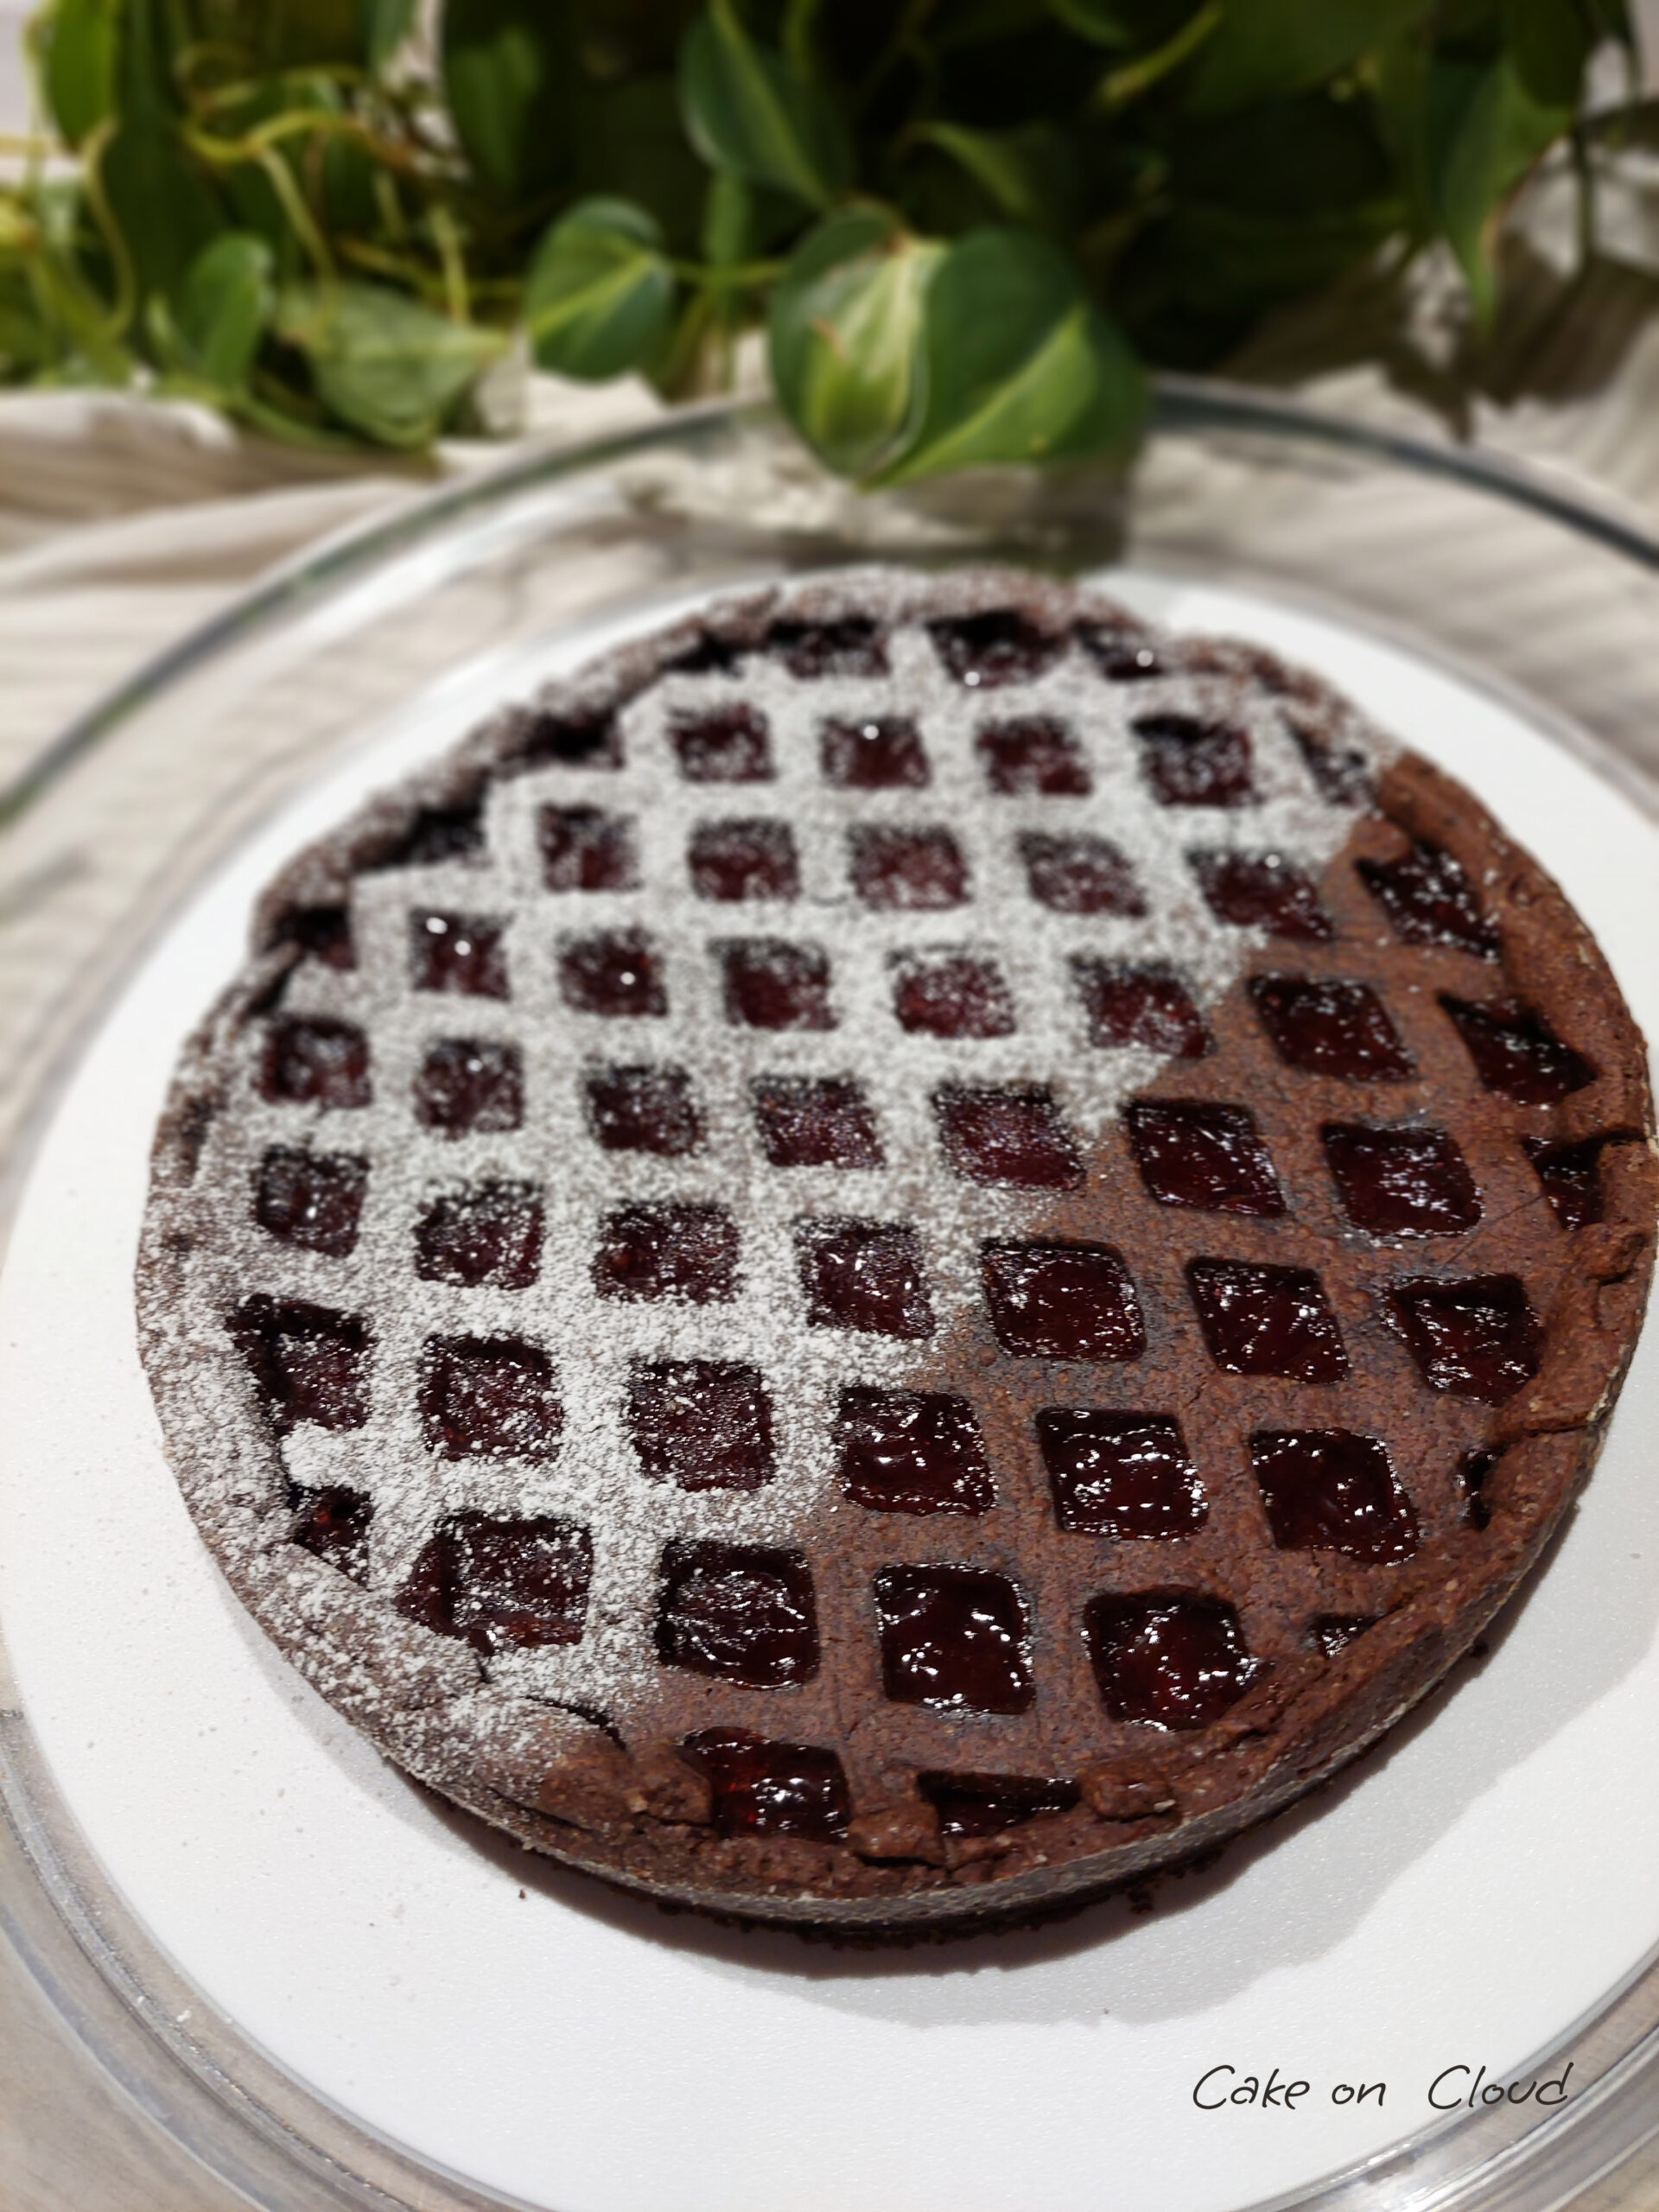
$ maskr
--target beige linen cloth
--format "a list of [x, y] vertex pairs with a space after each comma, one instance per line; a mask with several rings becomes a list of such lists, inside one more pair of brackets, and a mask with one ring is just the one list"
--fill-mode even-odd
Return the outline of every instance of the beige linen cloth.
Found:
[[[73, 715], [145, 659], [219, 610], [257, 577], [328, 535], [422, 494], [434, 481], [498, 461], [502, 446], [452, 443], [421, 462], [322, 459], [244, 439], [203, 410], [100, 393], [59, 392], [0, 397], [0, 785], [10, 782]], [[1567, 291], [1552, 274], [1567, 217], [1560, 195], [1541, 192], [1509, 326], [1484, 367], [1485, 397], [1459, 372], [1455, 331], [1429, 284], [1411, 329], [1390, 335], [1395, 372], [1343, 365], [1328, 324], [1310, 317], [1261, 346], [1250, 366], [1324, 406], [1432, 439], [1450, 437], [1452, 416], [1482, 446], [1522, 458], [1658, 530], [1659, 526], [1659, 166], [1629, 175], [1603, 212], [1618, 252]], [[1308, 529], [1319, 531], [1335, 589], [1359, 562], [1376, 601], [1379, 544], [1395, 532], [1412, 595], [1467, 603], [1460, 639], [1551, 694], [1595, 702], [1597, 683], [1655, 655], [1654, 595], [1609, 593], [1604, 571], [1563, 569], [1562, 538], [1514, 529], [1503, 514], [1436, 512], [1433, 486], [1383, 481], [1360, 504], [1336, 494], [1310, 520], [1306, 481], [1298, 480], [1281, 516], [1252, 503], [1251, 550], [1295, 537], [1305, 568]], [[63, 2032], [3, 1942], [0, 1942], [0, 2203], [10, 2212], [227, 2212], [234, 2200], [110, 2088]], [[533, 377], [524, 385], [524, 436], [561, 442], [650, 421], [659, 404], [637, 383], [596, 390]], [[1160, 461], [1155, 493], [1166, 537], [1179, 538], [1184, 515], [1209, 546], [1224, 532], [1229, 492], [1225, 455], [1193, 448]], [[818, 501], [844, 518], [850, 495], [794, 463], [788, 480], [715, 490], [746, 506]], [[1659, 2159], [1580, 2198], [1581, 2209], [1659, 2206]], [[1611, 704], [1601, 727], [1647, 768], [1659, 772], [1659, 725], [1622, 728]], [[1505, 635], [1483, 635], [1479, 580], [1502, 575]], [[16, 919], [0, 912], [0, 941]]]

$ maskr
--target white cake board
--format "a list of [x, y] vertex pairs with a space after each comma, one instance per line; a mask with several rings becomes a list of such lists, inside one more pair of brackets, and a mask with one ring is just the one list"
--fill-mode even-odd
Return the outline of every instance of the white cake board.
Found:
[[[283, 815], [203, 890], [153, 954], [92, 1047], [40, 1153], [0, 1287], [1, 1622], [37, 1741], [93, 1853], [142, 1923], [212, 2005], [322, 2097], [444, 2171], [559, 2212], [1221, 2212], [1305, 2189], [1433, 2122], [1429, 2084], [1460, 2064], [1505, 2082], [1641, 1967], [1659, 1943], [1659, 1332], [1648, 1331], [1595, 1480], [1552, 1558], [1491, 1644], [1354, 1774], [1193, 1877], [1163, 1884], [1149, 1914], [1116, 1902], [1044, 1930], [896, 1953], [851, 1953], [659, 1915], [503, 1845], [404, 1781], [305, 1687], [241, 1612], [194, 1531], [168, 1468], [136, 1351], [130, 1281], [151, 1131], [180, 1041], [239, 963], [251, 898], [288, 853], [498, 704], [638, 622], [458, 671]], [[1246, 634], [1322, 671], [1382, 725], [1463, 777], [1554, 872], [1597, 933], [1645, 1031], [1659, 1034], [1659, 830], [1514, 706], [1393, 645], [1247, 594], [1113, 575], [1112, 588], [1173, 626]], [[1295, 2104], [1195, 2106], [1201, 2075], [1209, 2095], [1270, 2075], [1310, 2085]], [[1334, 2101], [1334, 2088], [1382, 2082], [1384, 2097]]]

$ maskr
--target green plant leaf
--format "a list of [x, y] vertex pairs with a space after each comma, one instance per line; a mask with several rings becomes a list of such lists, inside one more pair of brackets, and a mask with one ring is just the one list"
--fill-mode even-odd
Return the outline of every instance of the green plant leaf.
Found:
[[728, 171], [749, 182], [783, 190], [813, 207], [828, 207], [851, 175], [851, 149], [838, 112], [826, 94], [798, 77], [780, 55], [748, 38], [730, 0], [711, 0], [708, 10], [690, 28], [682, 48], [680, 92], [686, 128], [695, 147], [711, 167]]
[[1518, 76], [1528, 94], [1542, 106], [1576, 107], [1592, 41], [1592, 28], [1575, 0], [1505, 0], [1503, 16], [1504, 38]]
[[377, 75], [381, 72], [410, 32], [415, 13], [415, 0], [358, 0], [363, 48], [367, 67]]
[[1049, 0], [1050, 13], [1068, 29], [1093, 43], [1112, 49], [1128, 49], [1135, 43], [1135, 28], [1127, 18], [1125, 10], [1113, 0]]
[[1213, 114], [1306, 89], [1326, 79], [1427, 16], [1433, 0], [1230, 0], [1194, 64], [1185, 105], [1195, 114]]
[[242, 388], [274, 311], [273, 253], [264, 239], [247, 232], [226, 232], [208, 246], [193, 262], [179, 293], [174, 319], [177, 334], [199, 372], [222, 391], [235, 392]]
[[1090, 305], [1075, 267], [1056, 247], [1027, 232], [995, 227], [971, 233], [948, 249], [933, 274], [925, 300], [925, 392], [919, 428], [904, 452], [880, 473], [879, 482], [897, 483], [970, 466], [1038, 461], [1131, 436], [1145, 404], [1139, 365], [1105, 317]]
[[41, 43], [41, 79], [47, 105], [60, 135], [71, 146], [79, 146], [89, 133], [114, 113], [120, 46], [120, 0], [60, 0], [38, 19], [37, 35]]
[[1064, 133], [1054, 124], [1039, 122], [1003, 131], [974, 130], [938, 120], [918, 126], [915, 137], [950, 155], [975, 181], [1001, 214], [1038, 229], [1064, 228], [1070, 216], [1076, 188], [1075, 164]]
[[548, 192], [575, 171], [578, 113], [586, 91], [575, 22], [569, 0], [538, 0], [532, 8], [521, 0], [444, 0], [442, 30], [442, 62], [444, 86], [454, 128], [480, 188], [498, 204], [512, 208]]
[[899, 448], [912, 430], [921, 395], [924, 305], [928, 281], [942, 254], [940, 246], [910, 237], [884, 210], [856, 207], [830, 217], [798, 246], [771, 301], [768, 330], [772, 377], [779, 401], [799, 434], [830, 467], [846, 474], [868, 475]]
[[278, 296], [276, 334], [309, 362], [318, 396], [339, 420], [382, 444], [406, 448], [428, 443], [505, 342], [500, 334], [447, 319], [388, 287], [348, 281], [326, 287], [310, 282], [286, 287]]
[[1493, 252], [1494, 235], [1503, 206], [1530, 168], [1573, 119], [1571, 106], [1545, 106], [1535, 100], [1523, 82], [1512, 56], [1505, 54], [1486, 66], [1435, 60], [1429, 77], [1429, 156], [1433, 198], [1441, 226], [1469, 281], [1478, 319], [1486, 323], [1496, 310], [1497, 289]]
[[660, 228], [645, 212], [620, 200], [596, 198], [582, 202], [547, 231], [531, 262], [525, 283], [524, 312], [535, 358], [540, 365], [574, 377], [599, 380], [650, 365], [664, 343], [674, 305], [675, 280], [663, 252]]
[[688, 257], [696, 252], [708, 173], [686, 139], [675, 80], [668, 75], [652, 75], [594, 88], [583, 101], [581, 116], [578, 181], [582, 195], [626, 199], [647, 211], [659, 225], [669, 251]]
[[141, 291], [173, 294], [179, 289], [192, 262], [219, 232], [223, 218], [212, 187], [186, 155], [170, 118], [141, 114], [122, 121], [103, 151], [99, 169], [105, 194], [130, 253]]

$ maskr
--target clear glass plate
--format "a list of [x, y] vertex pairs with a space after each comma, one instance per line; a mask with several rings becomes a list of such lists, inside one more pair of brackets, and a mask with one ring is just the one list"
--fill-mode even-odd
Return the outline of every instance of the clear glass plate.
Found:
[[[1401, 645], [1514, 703], [1643, 813], [1659, 817], [1653, 771], [1659, 760], [1659, 551], [1638, 524], [1584, 504], [1570, 487], [1325, 420], [1262, 396], [1171, 383], [1145, 455], [1130, 478], [990, 476], [902, 497], [861, 499], [817, 477], [762, 408], [719, 406], [625, 438], [524, 459], [348, 535], [283, 571], [69, 730], [10, 795], [0, 870], [0, 1120], [14, 1195], [40, 1129], [115, 995], [179, 903], [273, 812], [418, 699], [442, 714], [447, 685], [517, 687], [527, 653], [731, 582], [874, 557], [935, 563], [994, 556], [1071, 570], [1129, 558], [1139, 570], [1249, 591]], [[111, 1888], [48, 1775], [25, 1715], [10, 1696], [2, 1719], [10, 1861], [0, 1872], [0, 1912], [60, 2014], [163, 2126], [258, 2204], [456, 2206], [502, 2202], [417, 2164], [310, 2093], [204, 2005]], [[1573, 2063], [1578, 2094], [1550, 2114], [1510, 2105], [1440, 2123], [1293, 2201], [1329, 2206], [1560, 2206], [1659, 2127], [1659, 1973], [1649, 1967], [1552, 2039], [1548, 2071]]]

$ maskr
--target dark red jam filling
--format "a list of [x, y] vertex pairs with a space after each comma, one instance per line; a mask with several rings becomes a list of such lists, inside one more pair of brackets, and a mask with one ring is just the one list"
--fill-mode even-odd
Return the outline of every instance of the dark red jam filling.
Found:
[[671, 721], [670, 734], [683, 777], [690, 782], [736, 783], [771, 780], [773, 772], [766, 719], [753, 707], [739, 702], [700, 714], [679, 713]]
[[645, 1473], [687, 1491], [756, 1489], [769, 1481], [776, 1472], [772, 1404], [758, 1368], [738, 1363], [694, 1360], [634, 1363], [631, 1376], [628, 1412], [629, 1433]]
[[1309, 1623], [1306, 1639], [1309, 1648], [1317, 1650], [1328, 1658], [1334, 1658], [1376, 1624], [1372, 1618], [1366, 1617], [1325, 1614], [1316, 1617]]
[[1281, 1058], [1289, 1066], [1308, 1073], [1352, 1082], [1405, 1080], [1415, 1068], [1381, 999], [1363, 982], [1281, 975], [1251, 977], [1249, 989], [1260, 1020]]
[[1098, 1408], [1050, 1408], [1037, 1414], [1037, 1433], [1052, 1491], [1057, 1522], [1065, 1530], [1118, 1539], [1175, 1539], [1193, 1534], [1204, 1525], [1209, 1512], [1204, 1490], [1185, 1448], [1179, 1424], [1173, 1416]]
[[1600, 1154], [1607, 1138], [1598, 1136], [1577, 1143], [1553, 1144], [1542, 1140], [1522, 1139], [1523, 1145], [1557, 1221], [1564, 1230], [1573, 1230], [1601, 1221], [1605, 1211], [1599, 1170]]
[[1211, 1048], [1211, 1039], [1200, 1013], [1182, 981], [1165, 969], [1118, 966], [1086, 956], [1074, 956], [1071, 969], [1088, 1020], [1090, 1043], [1108, 1049], [1141, 1047], [1165, 1056], [1185, 1059], [1203, 1057]]
[[484, 796], [482, 790], [470, 803], [449, 808], [419, 808], [406, 831], [372, 858], [359, 864], [367, 872], [458, 861], [471, 862], [481, 859], [486, 849], [483, 814]]
[[1141, 748], [1143, 772], [1155, 798], [1161, 805], [1234, 808], [1252, 804], [1254, 798], [1250, 741], [1244, 730], [1173, 712], [1140, 716], [1132, 725]]
[[1357, 1226], [1378, 1237], [1459, 1234], [1476, 1226], [1483, 1215], [1479, 1196], [1461, 1151], [1449, 1131], [1435, 1128], [1377, 1128], [1360, 1124], [1325, 1124], [1321, 1134], [1325, 1155], [1346, 1212]]
[[583, 1636], [592, 1571], [592, 1542], [585, 1527], [555, 1517], [512, 1518], [462, 1511], [441, 1519], [395, 1601], [402, 1614], [434, 1631], [464, 1641], [486, 1657], [507, 1650], [574, 1643]]
[[849, 1386], [841, 1393], [836, 1428], [839, 1480], [847, 1496], [868, 1510], [914, 1514], [951, 1513], [975, 1515], [988, 1510], [995, 1502], [993, 1484], [976, 1415], [968, 1401], [952, 1395]]
[[713, 1826], [720, 1836], [791, 1836], [829, 1844], [844, 1836], [851, 1817], [850, 1796], [841, 1762], [831, 1750], [766, 1740], [749, 1730], [706, 1730], [686, 1738], [682, 1749], [707, 1777], [711, 1787]]
[[1497, 957], [1501, 949], [1500, 931], [1484, 912], [1474, 887], [1462, 867], [1451, 854], [1430, 843], [1415, 842], [1403, 856], [1389, 863], [1363, 858], [1355, 864], [1363, 884], [1383, 909], [1396, 935], [1405, 943], [1446, 947], [1491, 960]]
[[467, 1287], [487, 1286], [522, 1290], [537, 1279], [540, 1269], [544, 1221], [540, 1192], [524, 1184], [492, 1181], [437, 1197], [424, 1211], [416, 1229], [416, 1274], [421, 1279]]
[[917, 1777], [919, 1792], [937, 1812], [941, 1835], [953, 1839], [979, 1838], [1000, 1834], [1042, 1816], [1071, 1811], [1080, 1801], [1080, 1786], [1069, 1779], [974, 1772], [921, 1772]]
[[1150, 1195], [1164, 1203], [1257, 1217], [1275, 1217], [1286, 1211], [1269, 1154], [1248, 1108], [1200, 1100], [1142, 1100], [1129, 1103], [1124, 1116], [1141, 1178]]
[[1114, 1720], [1147, 1723], [1173, 1731], [1199, 1727], [1219, 1718], [1246, 1690], [1263, 1663], [1249, 1656], [1236, 1610], [1226, 1602], [1193, 1592], [1174, 1590], [1122, 1596], [1107, 1593], [1094, 1598], [1084, 1610], [1084, 1632], [1098, 1688], [1106, 1711]]
[[542, 809], [537, 824], [544, 885], [554, 893], [628, 891], [639, 887], [636, 825], [633, 817], [613, 815], [591, 806], [548, 807]]
[[1370, 1563], [1394, 1562], [1409, 1557], [1418, 1547], [1418, 1525], [1411, 1502], [1399, 1484], [1383, 1442], [1341, 1429], [1301, 1432], [1259, 1432], [1249, 1438], [1250, 1459], [1276, 1548], [1283, 1550], [1336, 1552]]
[[1132, 626], [1081, 622], [1074, 626], [1074, 636], [1107, 678], [1116, 683], [1144, 680], [1163, 673], [1159, 655], [1145, 632]]
[[991, 959], [962, 953], [909, 957], [900, 961], [894, 994], [894, 1009], [900, 1024], [908, 1032], [946, 1038], [987, 1038], [1013, 1033], [1016, 1025], [1013, 1001], [1000, 967]]
[[1325, 741], [1287, 716], [1284, 725], [1299, 750], [1314, 785], [1325, 798], [1337, 805], [1358, 806], [1370, 803], [1375, 794], [1369, 761], [1358, 748]]
[[1032, 897], [1057, 912], [1077, 914], [1109, 914], [1138, 918], [1147, 909], [1128, 860], [1109, 840], [1084, 834], [1065, 835], [1033, 831], [1023, 833], [1018, 841]]
[[949, 1567], [909, 1566], [891, 1567], [875, 1577], [874, 1592], [880, 1624], [884, 1690], [892, 1701], [939, 1709], [1010, 1714], [1028, 1711], [1036, 1695], [1029, 1651], [1030, 1627], [1025, 1602], [1013, 1583], [999, 1574]]
[[855, 721], [831, 720], [822, 725], [820, 738], [822, 772], [827, 784], [841, 788], [868, 790], [925, 787], [930, 780], [930, 767], [917, 724], [906, 716], [883, 716]]
[[585, 715], [561, 715], [543, 710], [531, 710], [524, 721], [516, 747], [516, 757], [525, 769], [554, 766], [615, 769], [622, 765], [622, 748], [614, 710], [602, 710]]
[[819, 1643], [813, 1583], [804, 1555], [791, 1550], [736, 1546], [717, 1541], [674, 1540], [664, 1548], [655, 1636], [657, 1655], [662, 1662], [759, 1688], [782, 1687], [811, 1679], [819, 1666]]
[[1033, 680], [1052, 666], [1065, 649], [1065, 638], [1048, 635], [1015, 611], [1005, 608], [965, 617], [935, 620], [926, 624], [939, 658], [948, 672], [967, 688], [988, 689]]
[[634, 1301], [675, 1298], [698, 1304], [728, 1301], [736, 1295], [739, 1236], [736, 1223], [724, 1208], [709, 1205], [640, 1204], [620, 1208], [606, 1217], [594, 1264], [594, 1281], [598, 1294]]
[[1087, 796], [1093, 782], [1073, 732], [1066, 724], [1050, 715], [1033, 715], [983, 726], [977, 734], [976, 742], [990, 790], [999, 794], [1011, 796]]
[[1594, 1082], [1597, 1070], [1573, 1047], [1560, 1039], [1535, 1012], [1515, 1001], [1471, 1002], [1442, 993], [1440, 1002], [1455, 1025], [1485, 1089], [1523, 1104], [1552, 1104]]
[[836, 1025], [830, 997], [830, 963], [821, 948], [779, 940], [753, 939], [728, 942], [716, 948], [722, 964], [726, 1018], [732, 1024], [771, 1031], [829, 1030]]
[[1029, 1243], [987, 1243], [982, 1253], [983, 1280], [989, 1314], [997, 1339], [1005, 1351], [1030, 1357], [1114, 1361], [1138, 1358], [1146, 1349], [1145, 1331], [1133, 1281], [1120, 1253], [1108, 1246], [1042, 1242]]
[[613, 1066], [588, 1075], [585, 1085], [590, 1123], [598, 1143], [606, 1150], [641, 1152], [667, 1157], [681, 1157], [694, 1150], [701, 1140], [702, 1128], [689, 1075], [679, 1068], [650, 1065]]
[[290, 1541], [358, 1582], [366, 1584], [369, 1570], [369, 1534], [375, 1508], [369, 1494], [340, 1485], [310, 1488], [290, 1485], [287, 1501], [295, 1516], [290, 1529]]
[[505, 999], [510, 996], [504, 935], [501, 925], [484, 918], [438, 912], [416, 912], [410, 919], [411, 983], [414, 989]]
[[985, 1185], [1010, 1185], [1023, 1188], [1072, 1189], [1084, 1182], [1084, 1168], [1076, 1146], [1051, 1095], [1047, 1091], [947, 1086], [935, 1092], [932, 1102], [946, 1154], [958, 1176]]
[[418, 1394], [427, 1448], [449, 1460], [497, 1456], [543, 1461], [555, 1456], [563, 1423], [549, 1354], [539, 1347], [513, 1338], [433, 1337], [427, 1341], [422, 1355]]
[[473, 1134], [499, 1134], [518, 1128], [523, 1121], [524, 1088], [521, 1055], [516, 1045], [486, 1039], [445, 1039], [429, 1048], [412, 1088], [416, 1117], [423, 1126], [454, 1138]]
[[355, 1155], [321, 1154], [279, 1147], [268, 1149], [262, 1161], [255, 1186], [254, 1213], [259, 1226], [283, 1243], [334, 1258], [347, 1256], [355, 1247], [369, 1174], [369, 1161]]
[[1490, 1404], [1503, 1403], [1537, 1374], [1543, 1351], [1543, 1331], [1519, 1278], [1507, 1274], [1449, 1281], [1422, 1279], [1397, 1281], [1389, 1287], [1389, 1300], [1396, 1325], [1427, 1386], [1436, 1390]]
[[289, 910], [282, 920], [276, 941], [297, 945], [308, 956], [331, 968], [346, 971], [356, 967], [355, 947], [349, 910], [343, 906], [315, 906]]
[[360, 1427], [368, 1418], [368, 1325], [362, 1318], [301, 1300], [279, 1300], [262, 1293], [245, 1299], [229, 1318], [227, 1328], [248, 1368], [274, 1427], [283, 1433], [306, 1421], [330, 1430]]
[[1503, 1455], [1502, 1449], [1484, 1448], [1465, 1452], [1459, 1464], [1458, 1473], [1459, 1491], [1464, 1502], [1464, 1517], [1470, 1527], [1480, 1532], [1491, 1525], [1491, 1506], [1484, 1494], [1490, 1478]]
[[1292, 1268], [1200, 1257], [1187, 1263], [1189, 1287], [1211, 1358], [1224, 1371], [1316, 1383], [1339, 1381], [1348, 1371], [1348, 1361], [1338, 1323], [1314, 1272]]
[[798, 868], [793, 836], [787, 823], [754, 818], [700, 823], [693, 833], [689, 851], [689, 868], [694, 890], [704, 899], [731, 902], [756, 899], [794, 899], [798, 895]]
[[792, 677], [807, 681], [832, 677], [880, 677], [889, 672], [885, 636], [873, 619], [853, 617], [825, 621], [779, 620], [772, 625], [766, 637], [766, 650], [781, 657]]
[[289, 1016], [271, 1023], [264, 1039], [259, 1082], [260, 1093], [271, 1103], [313, 1104], [326, 1109], [359, 1109], [372, 1103], [369, 1042], [363, 1030], [353, 1024], [326, 1016]]
[[852, 879], [860, 899], [877, 910], [938, 911], [961, 904], [969, 897], [968, 868], [955, 837], [944, 829], [868, 826], [851, 830]]
[[1274, 935], [1290, 939], [1325, 941], [1335, 932], [1312, 878], [1287, 856], [1277, 853], [1245, 853], [1221, 850], [1196, 850], [1188, 855], [1207, 905], [1218, 919], [1235, 926], [1263, 928]]
[[732, 674], [739, 668], [745, 648], [734, 640], [705, 630], [693, 643], [662, 664], [664, 674]]
[[794, 1235], [809, 1324], [910, 1339], [931, 1336], [935, 1325], [918, 1236], [913, 1228], [903, 1224], [832, 1217], [798, 1222]]
[[640, 931], [614, 931], [566, 939], [558, 956], [560, 989], [567, 1004], [576, 1011], [609, 1017], [663, 1017], [668, 1013], [668, 1001], [658, 955], [652, 941]]
[[752, 1089], [756, 1122], [768, 1162], [779, 1167], [828, 1166], [848, 1170], [880, 1166], [884, 1156], [874, 1115], [861, 1086], [850, 1078], [769, 1077], [757, 1079]]

